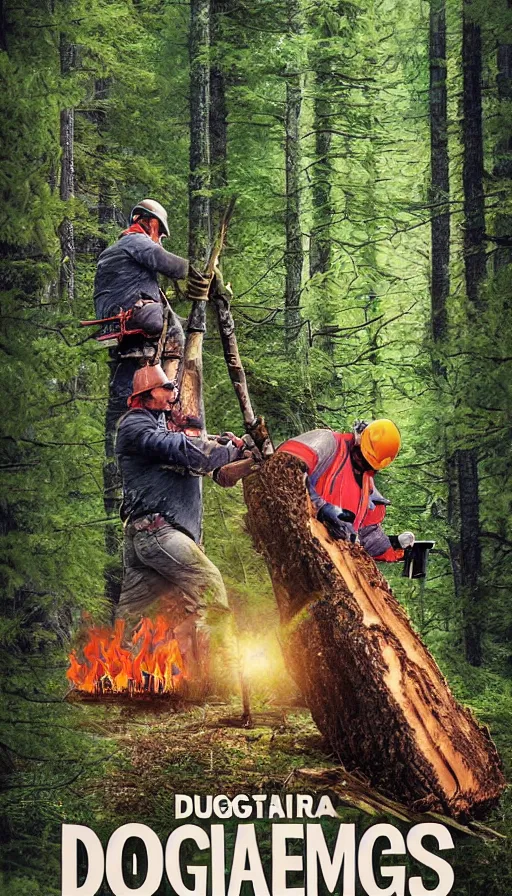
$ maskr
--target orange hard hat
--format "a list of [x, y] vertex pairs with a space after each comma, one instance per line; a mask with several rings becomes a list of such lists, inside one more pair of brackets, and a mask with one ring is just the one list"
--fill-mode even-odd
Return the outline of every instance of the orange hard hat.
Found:
[[391, 420], [383, 418], [373, 421], [366, 426], [361, 435], [360, 448], [362, 455], [374, 470], [379, 470], [388, 466], [396, 457], [400, 449], [401, 439], [399, 430]]
[[143, 393], [148, 392], [157, 387], [163, 387], [176, 390], [177, 388], [176, 384], [168, 378], [160, 364], [147, 365], [136, 370], [133, 380], [132, 393], [128, 399], [128, 406], [131, 407], [133, 398]]

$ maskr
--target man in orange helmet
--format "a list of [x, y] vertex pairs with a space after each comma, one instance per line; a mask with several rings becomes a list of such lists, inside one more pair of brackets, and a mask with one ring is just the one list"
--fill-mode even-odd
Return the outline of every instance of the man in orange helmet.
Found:
[[119, 422], [116, 444], [116, 453], [123, 480], [123, 503], [121, 511], [125, 526], [123, 579], [118, 614], [133, 622], [143, 614], [159, 605], [176, 627], [188, 620], [197, 621], [208, 629], [220, 649], [232, 654], [232, 620], [225, 587], [220, 572], [201, 549], [202, 495], [200, 478], [235, 462], [239, 475], [247, 475], [253, 467], [254, 460], [244, 441], [229, 433], [218, 437], [196, 438], [168, 429], [166, 418], [173, 415], [178, 395], [175, 384], [168, 378], [160, 365], [149, 365], [136, 371], [128, 410]]
[[280, 446], [278, 450], [290, 453], [301, 459], [307, 467], [309, 492], [320, 522], [324, 523], [333, 538], [358, 541], [374, 559], [391, 562], [401, 560], [404, 555], [404, 549], [414, 543], [414, 535], [408, 531], [388, 538], [381, 527], [389, 500], [383, 497], [374, 485], [374, 473], [388, 466], [398, 454], [401, 442], [399, 430], [391, 420], [379, 419], [369, 423], [357, 422], [353, 433], [339, 433], [328, 430], [314, 430], [289, 440]]

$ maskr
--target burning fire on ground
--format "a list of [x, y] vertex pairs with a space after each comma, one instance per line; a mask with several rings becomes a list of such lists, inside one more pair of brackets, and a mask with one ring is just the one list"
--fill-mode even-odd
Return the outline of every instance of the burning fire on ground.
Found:
[[80, 662], [75, 651], [69, 656], [70, 666], [67, 672], [67, 679], [80, 691], [97, 695], [122, 692], [130, 694], [146, 693], [159, 694], [175, 692], [184, 676], [184, 662], [172, 626], [166, 618], [160, 615], [154, 621], [144, 617], [136, 628], [131, 639], [131, 647], [126, 647], [124, 639], [125, 624], [123, 620], [118, 620], [113, 628], [94, 627], [89, 630], [87, 642], [82, 651], [85, 661]]

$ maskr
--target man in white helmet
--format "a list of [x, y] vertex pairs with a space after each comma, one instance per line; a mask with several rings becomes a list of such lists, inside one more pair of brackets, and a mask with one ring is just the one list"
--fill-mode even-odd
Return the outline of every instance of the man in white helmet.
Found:
[[[117, 348], [111, 351], [111, 372], [107, 421], [107, 453], [111, 455], [111, 439], [108, 435], [119, 418], [126, 411], [126, 402], [131, 392], [134, 373], [141, 364], [142, 347], [146, 336], [154, 340], [155, 347], [163, 328], [164, 306], [158, 280], [159, 274], [176, 281], [187, 279], [187, 297], [193, 300], [207, 299], [210, 280], [194, 269], [186, 259], [166, 251], [161, 244], [162, 239], [170, 235], [167, 213], [164, 207], [154, 199], [145, 199], [136, 204], [130, 213], [129, 226], [114, 244], [103, 251], [99, 257], [94, 286], [94, 299], [97, 318], [103, 319], [117, 315], [120, 311], [131, 312], [126, 329], [140, 332], [125, 337]], [[183, 355], [184, 337], [182, 321], [170, 308], [166, 344], [176, 357]]]
[[[207, 297], [209, 280], [191, 267], [188, 260], [167, 251], [161, 245], [162, 238], [170, 236], [167, 213], [161, 204], [151, 199], [144, 199], [133, 208], [130, 217], [130, 225], [121, 235], [116, 243], [104, 250], [99, 257], [94, 286], [94, 301], [98, 318], [105, 318], [116, 314], [121, 310], [135, 309], [132, 321], [133, 328], [138, 328], [145, 324], [149, 335], [158, 335], [162, 328], [163, 319], [158, 280], [159, 273], [173, 280], [188, 280], [188, 297], [192, 299], [203, 299]], [[152, 304], [156, 307], [148, 307], [148, 313], [144, 313], [144, 308]]]

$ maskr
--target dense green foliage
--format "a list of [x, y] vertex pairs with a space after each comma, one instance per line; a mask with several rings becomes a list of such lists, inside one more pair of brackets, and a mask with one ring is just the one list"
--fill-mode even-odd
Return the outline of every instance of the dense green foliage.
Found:
[[[433, 342], [431, 324], [430, 227], [434, 211], [430, 193], [428, 8], [422, 0], [320, 0], [316, 2], [231, 1], [215, 5], [217, 21], [211, 60], [223, 75], [227, 110], [226, 186], [213, 181], [213, 198], [219, 205], [234, 192], [239, 197], [223, 260], [224, 277], [232, 282], [239, 343], [254, 405], [266, 417], [276, 442], [317, 424], [347, 431], [357, 417], [391, 416], [402, 429], [403, 449], [392, 469], [380, 477], [379, 488], [393, 500], [387, 531], [409, 530], [438, 542], [425, 587], [402, 580], [398, 568], [384, 570], [458, 693], [491, 727], [505, 756], [512, 756], [511, 631], [510, 425], [512, 396], [511, 267], [512, 13], [506, 1], [465, 3], [466, 14], [481, 27], [484, 94], [484, 175], [487, 267], [478, 309], [468, 302], [464, 274], [462, 3], [448, 0], [448, 147], [450, 163], [451, 279], [445, 340]], [[106, 355], [76, 323], [92, 315], [92, 282], [98, 252], [118, 235], [135, 200], [151, 194], [169, 208], [172, 234], [167, 247], [186, 256], [189, 124], [188, 5], [162, 0], [25, 0], [1, 3], [6, 34], [0, 47], [4, 130], [1, 335], [0, 648], [6, 683], [1, 705], [2, 743], [9, 788], [2, 832], [6, 840], [4, 893], [28, 896], [58, 892], [58, 827], [63, 819], [88, 821], [108, 814], [97, 787], [80, 805], [80, 790], [114, 747], [81, 728], [83, 712], [62, 701], [69, 639], [84, 612], [99, 619], [106, 612], [104, 594], [103, 420], [107, 391]], [[243, 530], [244, 507], [240, 488], [225, 492], [206, 484], [205, 541], [207, 552], [222, 570], [241, 630], [253, 634], [277, 625], [270, 583]], [[459, 538], [448, 507], [450, 459], [456, 451], [476, 451], [480, 505], [477, 537], [483, 553], [476, 610], [483, 643], [483, 667], [472, 669], [464, 658], [463, 620], [473, 595], [455, 589], [448, 540]], [[299, 192], [303, 250], [300, 335], [292, 340], [285, 329], [287, 225], [284, 128], [290, 82], [301, 89]], [[240, 419], [212, 319], [205, 345], [206, 412], [210, 430], [240, 429]], [[64, 109], [74, 109], [74, 197], [62, 202], [59, 116]], [[509, 893], [511, 882], [495, 880], [486, 845], [474, 849], [474, 884], [455, 892]], [[66, 217], [73, 222], [75, 258], [63, 257], [58, 228]], [[75, 269], [74, 295], [58, 288], [63, 267]], [[75, 49], [72, 70], [63, 70], [59, 53], [63, 41]], [[466, 858], [464, 874], [472, 875], [472, 858]], [[268, 694], [281, 693], [273, 681]]]

